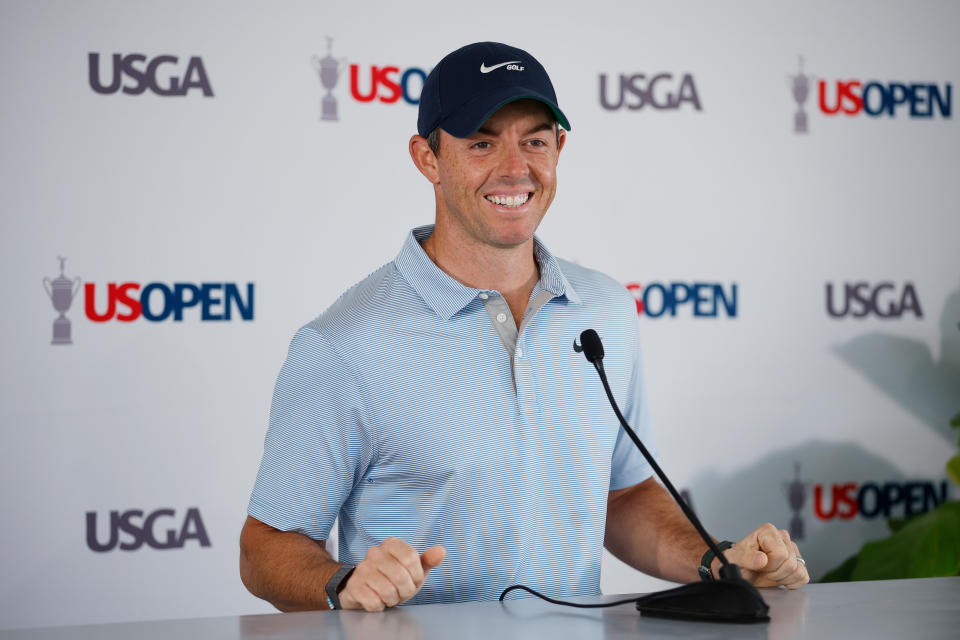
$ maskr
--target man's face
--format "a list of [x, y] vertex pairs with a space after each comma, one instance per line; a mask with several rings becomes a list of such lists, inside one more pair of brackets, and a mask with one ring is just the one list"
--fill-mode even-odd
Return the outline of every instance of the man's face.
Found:
[[541, 103], [533, 100], [522, 100], [507, 104], [492, 115], [474, 135], [468, 138], [456, 138], [441, 130], [437, 167], [439, 179], [437, 186], [439, 195], [438, 222], [442, 216], [467, 241], [500, 248], [516, 247], [530, 240], [552, 201], [556, 190], [556, 169], [559, 151], [563, 147], [565, 132], [561, 131], [558, 143], [555, 121], [549, 109]]

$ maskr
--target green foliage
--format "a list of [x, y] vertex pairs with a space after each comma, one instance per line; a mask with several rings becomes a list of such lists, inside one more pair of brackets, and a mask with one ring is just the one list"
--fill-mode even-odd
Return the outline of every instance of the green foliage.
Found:
[[956, 454], [947, 462], [946, 469], [947, 475], [954, 484], [960, 485], [960, 454]]
[[932, 511], [890, 525], [899, 527], [896, 533], [885, 539], [866, 543], [858, 554], [852, 556], [821, 578], [820, 582], [836, 582], [946, 576], [960, 575], [960, 501], [944, 502]]
[[858, 562], [859, 552], [846, 559], [842, 564], [830, 571], [818, 581], [822, 583], [837, 582], [847, 582], [853, 580], [852, 576]]
[[945, 502], [934, 510], [913, 519], [895, 534], [883, 540], [866, 543], [862, 548], [851, 577], [854, 581], [885, 579], [960, 575], [960, 501]]
[[891, 533], [896, 533], [912, 520], [922, 514], [918, 514], [899, 518], [889, 518], [887, 522], [888, 527]]
[[[952, 457], [947, 463], [946, 467], [947, 475], [954, 484], [960, 485], [960, 453]], [[951, 426], [960, 428], [960, 413], [957, 413], [951, 420], [950, 424]], [[960, 435], [958, 435], [958, 445], [960, 445]]]

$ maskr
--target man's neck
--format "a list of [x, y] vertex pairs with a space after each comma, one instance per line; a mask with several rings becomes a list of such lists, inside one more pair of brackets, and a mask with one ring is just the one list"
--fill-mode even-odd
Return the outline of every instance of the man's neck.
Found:
[[513, 247], [501, 248], [485, 246], [448, 236], [442, 226], [434, 228], [433, 234], [422, 243], [423, 250], [440, 269], [465, 286], [478, 289], [497, 290], [503, 295], [511, 310], [519, 329], [526, 306], [532, 291], [540, 277], [538, 265], [534, 256], [534, 243], [532, 238], [524, 244]]

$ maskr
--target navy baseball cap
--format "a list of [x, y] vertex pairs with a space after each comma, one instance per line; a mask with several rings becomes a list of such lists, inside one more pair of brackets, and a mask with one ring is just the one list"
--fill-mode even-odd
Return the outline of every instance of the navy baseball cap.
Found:
[[473, 135], [493, 113], [506, 104], [521, 99], [535, 99], [548, 106], [563, 129], [570, 130], [569, 122], [558, 106], [555, 91], [546, 71], [540, 63], [526, 51], [500, 43], [482, 42], [465, 46], [445, 56], [430, 73], [426, 79], [421, 93], [417, 126], [419, 135], [425, 137], [438, 126], [455, 137], [464, 138]]

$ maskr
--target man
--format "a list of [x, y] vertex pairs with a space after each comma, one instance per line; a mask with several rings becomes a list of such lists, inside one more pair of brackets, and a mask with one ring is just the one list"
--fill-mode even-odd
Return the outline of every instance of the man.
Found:
[[[413, 229], [398, 257], [346, 292], [332, 307], [297, 333], [277, 382], [264, 455], [241, 538], [241, 574], [247, 589], [283, 610], [334, 608], [378, 610], [398, 604], [493, 599], [506, 587], [520, 582], [555, 597], [598, 593], [602, 546], [641, 571], [679, 582], [698, 580], [698, 565], [718, 565], [619, 426], [592, 368], [570, 346], [583, 329], [595, 328], [607, 345], [606, 371], [627, 418], [651, 450], [653, 446], [640, 364], [635, 303], [623, 286], [601, 274], [555, 258], [533, 234], [555, 196], [557, 164], [569, 127], [544, 68], [525, 51], [497, 43], [477, 43], [448, 54], [427, 77], [421, 97], [417, 132], [408, 145], [413, 162], [433, 186], [436, 203], [435, 226]], [[724, 553], [754, 584], [799, 587], [809, 580], [798, 550], [785, 532], [764, 524]], [[326, 552], [324, 542], [337, 515], [340, 523], [339, 563]]]

